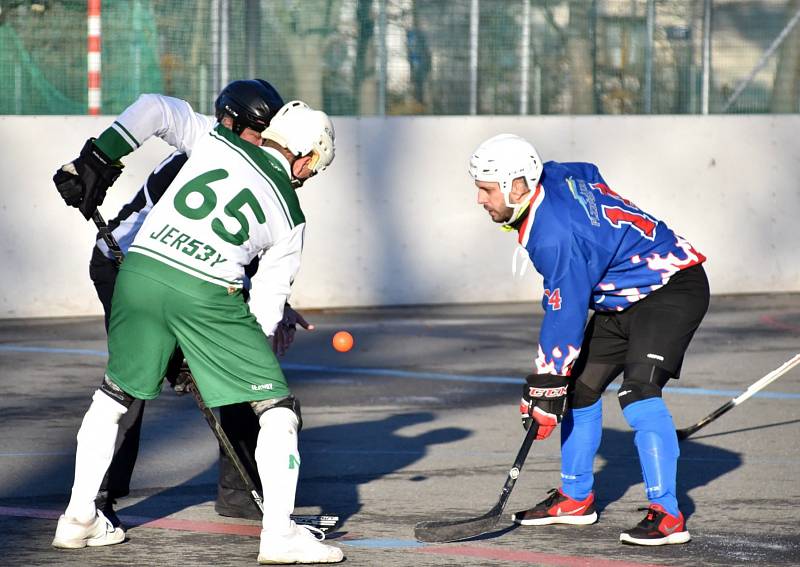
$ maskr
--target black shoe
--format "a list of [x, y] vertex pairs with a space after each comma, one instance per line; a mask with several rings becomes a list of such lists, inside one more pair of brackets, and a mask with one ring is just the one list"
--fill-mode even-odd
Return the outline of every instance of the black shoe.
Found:
[[580, 501], [570, 498], [559, 489], [551, 489], [547, 498], [530, 509], [514, 513], [511, 519], [516, 523], [522, 525], [541, 525], [558, 524], [587, 525], [597, 522], [597, 514], [594, 507], [594, 494], [590, 493], [586, 499]]
[[683, 515], [679, 512], [678, 517], [668, 514], [662, 506], [657, 504], [651, 504], [647, 511], [646, 517], [635, 527], [620, 535], [620, 542], [638, 545], [655, 546], [670, 544], [681, 544], [690, 541], [691, 537], [685, 526]]
[[117, 515], [114, 509], [114, 505], [116, 505], [116, 498], [110, 497], [107, 491], [100, 491], [95, 498], [95, 505], [111, 523], [114, 528], [123, 527], [120, 519]]
[[263, 518], [263, 514], [252, 500], [248, 493], [243, 490], [232, 489], [219, 486], [217, 498], [215, 502], [215, 511], [221, 516], [238, 518], [259, 520]]

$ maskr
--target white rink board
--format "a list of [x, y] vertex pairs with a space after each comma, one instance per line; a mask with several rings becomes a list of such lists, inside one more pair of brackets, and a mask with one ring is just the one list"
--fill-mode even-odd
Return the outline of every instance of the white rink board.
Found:
[[[304, 263], [295, 285], [292, 303], [302, 308], [540, 300], [541, 281], [532, 268], [519, 280], [510, 275], [515, 237], [499, 232], [479, 205], [465, 166], [471, 152], [483, 139], [500, 132], [519, 133], [534, 142], [545, 160], [596, 162], [612, 188], [671, 226], [705, 254], [713, 293], [800, 292], [800, 266], [795, 225], [800, 219], [800, 145], [796, 141], [800, 115], [767, 115], [763, 116], [400, 117], [372, 118], [333, 117], [337, 133], [337, 157], [333, 167], [299, 191], [308, 224]], [[111, 117], [28, 117], [0, 116], [2, 188], [0, 192], [0, 318], [101, 314], [101, 308], [87, 274], [94, 232], [91, 223], [63, 204], [50, 179], [56, 168], [76, 156], [86, 138], [97, 134], [111, 122]], [[153, 140], [125, 160], [126, 168], [101, 209], [109, 219], [135, 192], [152, 167], [171, 150], [161, 140]]]

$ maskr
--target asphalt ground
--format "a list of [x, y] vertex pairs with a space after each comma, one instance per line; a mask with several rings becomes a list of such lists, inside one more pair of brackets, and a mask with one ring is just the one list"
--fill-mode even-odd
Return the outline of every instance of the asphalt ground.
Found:
[[[328, 539], [342, 547], [351, 566], [532, 565], [582, 566], [703, 565], [800, 565], [800, 366], [681, 444], [679, 500], [693, 538], [689, 544], [649, 548], [620, 545], [617, 535], [643, 518], [645, 499], [633, 438], [611, 390], [604, 397], [604, 437], [595, 465], [599, 521], [591, 526], [512, 527], [509, 513], [534, 505], [559, 483], [558, 435], [534, 445], [496, 532], [466, 542], [422, 545], [413, 539], [413, 525], [422, 520], [478, 516], [493, 507], [523, 436], [517, 412], [521, 380], [531, 367], [540, 318], [537, 304], [305, 311], [317, 330], [302, 333], [283, 361], [291, 386], [303, 404], [304, 428], [300, 436], [302, 463], [296, 513], [337, 513], [343, 523]], [[190, 396], [177, 396], [168, 388], [146, 407], [141, 448], [130, 496], [120, 500], [119, 512], [128, 529], [126, 543], [109, 547], [67, 551], [50, 548], [56, 520], [65, 507], [72, 481], [77, 429], [105, 367], [105, 335], [100, 318], [0, 320], [0, 565], [256, 565], [259, 522], [219, 517], [214, 513], [218, 450], [213, 436]], [[693, 424], [800, 351], [800, 294], [716, 297], [688, 352], [681, 380], [669, 386], [664, 396], [679, 428]], [[342, 328], [355, 335], [355, 348], [344, 355], [330, 348], [331, 336]]]

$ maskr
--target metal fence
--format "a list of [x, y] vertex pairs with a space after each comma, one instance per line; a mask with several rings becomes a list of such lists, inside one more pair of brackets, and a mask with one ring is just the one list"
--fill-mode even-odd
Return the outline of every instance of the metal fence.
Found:
[[[288, 99], [300, 98], [335, 115], [597, 114], [794, 113], [800, 109], [800, 0], [104, 0], [101, 5], [101, 112], [117, 114], [141, 92], [158, 92], [186, 99], [201, 112], [211, 112], [216, 93], [231, 79], [265, 77]], [[87, 0], [0, 0], [0, 114], [85, 114], [88, 107]]]

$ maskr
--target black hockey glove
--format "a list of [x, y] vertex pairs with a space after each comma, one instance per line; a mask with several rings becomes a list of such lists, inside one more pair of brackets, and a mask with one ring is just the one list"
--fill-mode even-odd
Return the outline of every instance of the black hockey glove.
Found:
[[94, 145], [94, 138], [90, 138], [86, 142], [79, 155], [76, 159], [60, 168], [53, 177], [56, 187], [67, 205], [78, 208], [87, 220], [92, 216], [98, 206], [102, 204], [108, 188], [114, 183], [121, 173], [123, 166], [119, 161], [113, 161]]
[[547, 438], [561, 421], [566, 410], [567, 392], [566, 377], [549, 374], [533, 374], [527, 376], [520, 405], [520, 412], [524, 429], [528, 430], [534, 420], [539, 424], [536, 440], [541, 440]]

